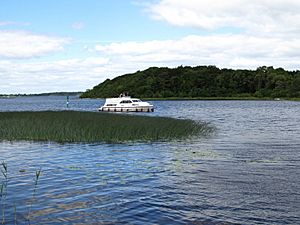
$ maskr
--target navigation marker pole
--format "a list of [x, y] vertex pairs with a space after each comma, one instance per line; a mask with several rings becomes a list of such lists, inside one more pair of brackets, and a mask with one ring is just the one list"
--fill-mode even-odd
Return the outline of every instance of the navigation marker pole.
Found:
[[66, 105], [68, 109], [69, 107], [69, 96], [67, 96]]

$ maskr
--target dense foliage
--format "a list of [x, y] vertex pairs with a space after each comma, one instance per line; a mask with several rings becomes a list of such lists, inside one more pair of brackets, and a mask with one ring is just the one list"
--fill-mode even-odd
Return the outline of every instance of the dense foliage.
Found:
[[260, 67], [255, 70], [246, 70], [220, 69], [214, 66], [180, 67], [174, 69], [153, 67], [143, 71], [137, 71], [136, 73], [123, 75], [111, 80], [107, 80], [82, 94], [81, 97], [102, 98], [117, 96], [123, 92], [129, 92], [131, 96], [146, 98], [168, 98], [173, 97], [184, 98], [207, 97], [239, 97], [278, 98], [282, 97], [293, 98], [300, 98], [300, 71], [287, 71], [281, 68], [265, 67]]
[[205, 123], [198, 123], [191, 120], [183, 120], [171, 118], [117, 114], [90, 112], [62, 111], [45, 111], [43, 112], [0, 112], [0, 141], [7, 140], [11, 141], [16, 140], [43, 141], [70, 142], [111, 142], [144, 141], [160, 141], [186, 138], [194, 135], [205, 135], [213, 129]]

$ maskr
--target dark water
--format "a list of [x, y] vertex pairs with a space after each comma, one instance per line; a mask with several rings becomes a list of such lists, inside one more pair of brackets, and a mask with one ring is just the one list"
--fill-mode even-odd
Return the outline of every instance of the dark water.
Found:
[[[0, 142], [0, 160], [8, 163], [8, 180], [0, 173], [0, 180], [5, 187], [2, 192], [0, 211], [0, 221], [4, 220], [6, 224], [89, 224], [232, 224], [300, 224], [300, 102], [276, 101], [155, 101], [156, 111], [148, 116], [169, 116], [179, 118], [187, 118], [209, 122], [217, 128], [216, 133], [209, 137], [170, 143], [106, 144], [70, 144], [15, 142]], [[33, 97], [31, 98], [0, 99], [0, 111], [19, 110], [66, 110], [65, 97]], [[102, 100], [88, 100], [70, 99], [70, 109], [94, 111], [102, 104]], [[35, 174], [41, 167], [42, 173], [35, 186]]]

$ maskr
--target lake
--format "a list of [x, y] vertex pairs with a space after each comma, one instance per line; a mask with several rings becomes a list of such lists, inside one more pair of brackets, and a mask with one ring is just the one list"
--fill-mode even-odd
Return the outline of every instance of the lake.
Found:
[[[7, 179], [0, 173], [0, 186], [1, 191], [0, 220], [7, 224], [121, 224], [300, 224], [300, 102], [282, 101], [152, 101], [156, 108], [154, 113], [144, 113], [150, 116], [167, 116], [177, 118], [184, 118], [208, 122], [217, 129], [209, 136], [182, 141], [147, 143], [110, 144], [95, 143], [91, 144], [61, 144], [49, 142], [24, 142], [20, 141], [10, 142], [5, 141], [0, 143], [0, 161], [7, 162]], [[70, 98], [69, 108], [66, 108], [66, 96], [54, 97], [21, 97], [10, 99], [0, 99], [0, 111], [45, 110], [73, 110], [96, 111], [104, 100]], [[41, 174], [37, 181], [36, 172], [40, 170]]]

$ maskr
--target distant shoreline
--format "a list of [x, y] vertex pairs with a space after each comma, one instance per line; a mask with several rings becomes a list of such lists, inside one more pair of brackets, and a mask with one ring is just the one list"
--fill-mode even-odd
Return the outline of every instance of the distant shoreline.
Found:
[[80, 96], [83, 92], [50, 92], [48, 93], [29, 94], [0, 94], [0, 98], [2, 97], [6, 98], [15, 97], [25, 97], [29, 96], [27, 97], [34, 96], [76, 96], [76, 95]]
[[213, 101], [224, 100], [224, 101], [228, 100], [237, 101], [241, 100], [246, 101], [300, 101], [300, 98], [270, 98], [264, 97], [266, 98], [248, 97], [203, 97], [185, 98], [175, 97], [171, 97], [169, 98], [142, 98], [145, 100], [155, 101], [158, 100], [175, 100], [173, 101], [180, 100], [185, 100], [190, 101], [194, 100]]
[[159, 100], [190, 100], [188, 101], [195, 100], [275, 100], [272, 98], [266, 98], [248, 97], [169, 97], [167, 98], [142, 98], [145, 100], [154, 100], [152, 101]]
[[[170, 97], [166, 98], [141, 98], [142, 100], [155, 101], [162, 101], [166, 100], [171, 101], [191, 101], [195, 100], [210, 101], [227, 101], [225, 100], [232, 101], [241, 101], [239, 100], [246, 101], [300, 101], [300, 98], [276, 98], [266, 97], [262, 98], [252, 97]], [[82, 98], [85, 99], [106, 99], [104, 98]], [[133, 97], [137, 97], [139, 96], [135, 96]]]
[[[195, 100], [210, 101], [227, 101], [225, 100], [232, 101], [300, 101], [300, 98], [277, 98], [265, 97], [261, 98], [255, 97], [168, 97], [164, 98], [140, 98], [144, 100], [155, 101], [161, 101], [165, 100], [172, 101], [191, 101]], [[0, 98], [9, 98], [24, 97], [45, 96], [76, 96], [80, 97], [80, 94], [84, 93], [82, 92], [54, 92], [56, 93], [51, 93], [31, 94], [16, 94], [18, 95], [12, 94], [0, 94]], [[106, 99], [104, 98], [81, 98], [84, 99]], [[139, 96], [134, 96], [137, 97]]]

